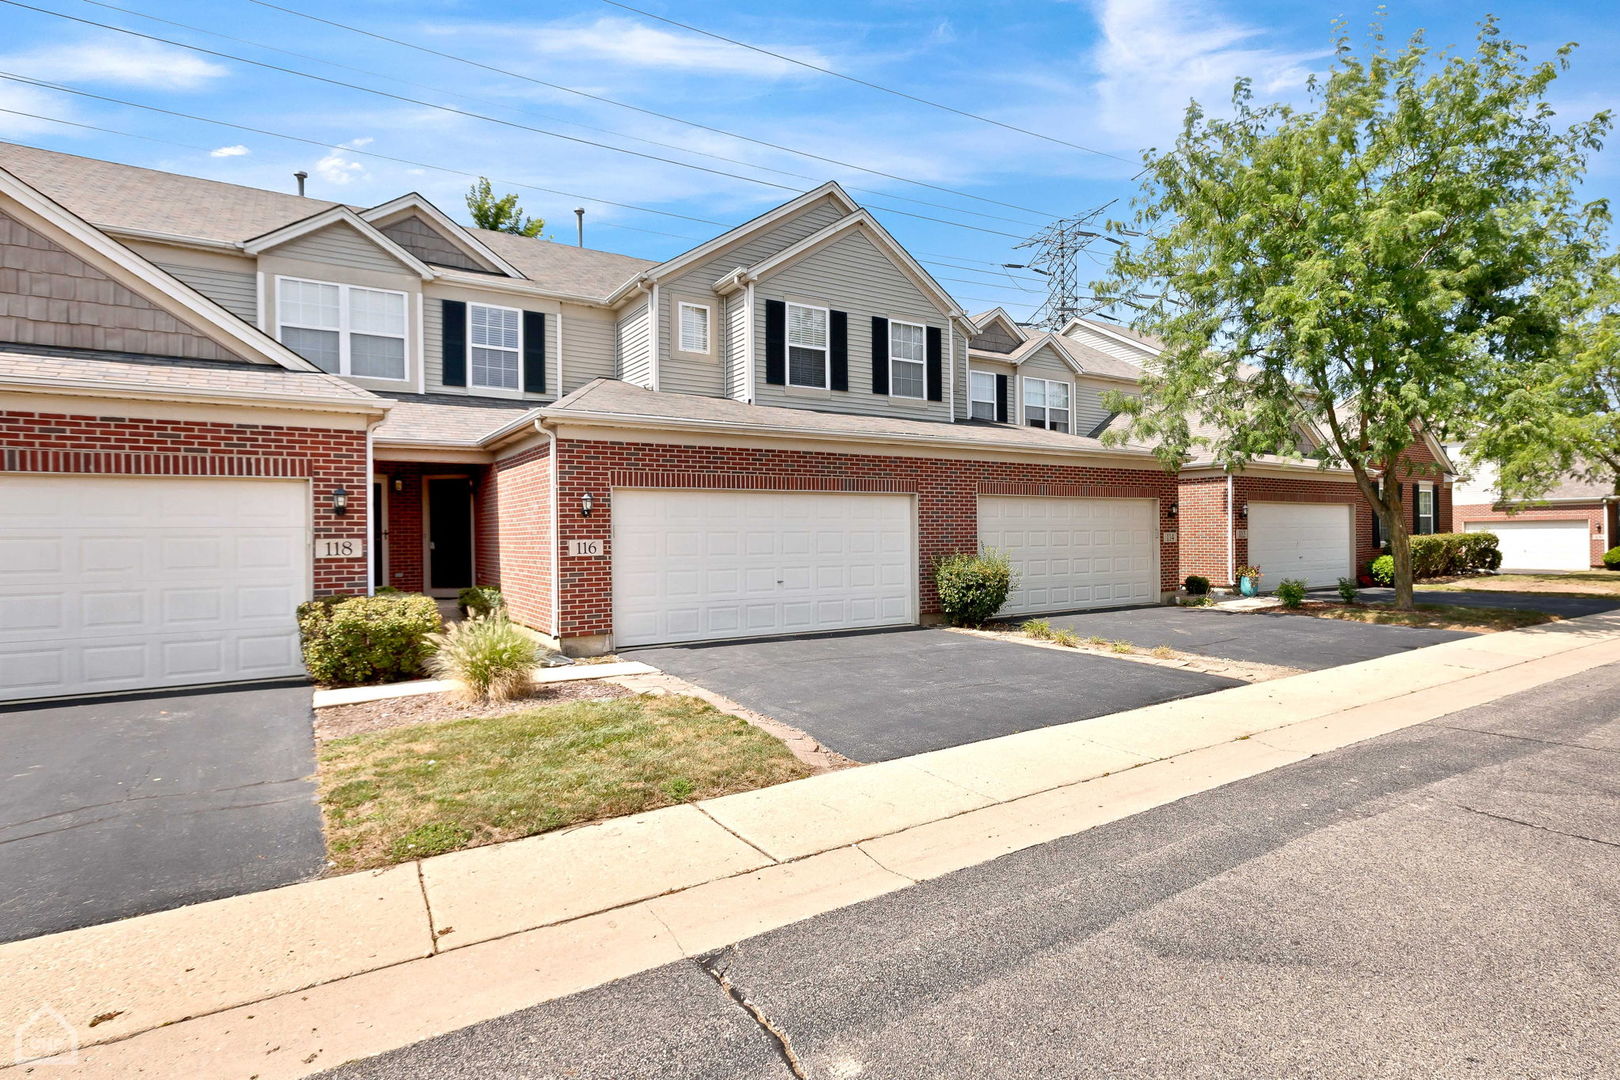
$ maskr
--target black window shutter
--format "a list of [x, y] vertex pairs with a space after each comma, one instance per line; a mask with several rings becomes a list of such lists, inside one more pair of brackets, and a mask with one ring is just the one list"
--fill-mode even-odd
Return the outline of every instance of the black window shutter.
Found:
[[467, 308], [464, 302], [442, 299], [442, 363], [441, 382], [446, 386], [467, 386], [466, 364], [467, 348]]
[[1410, 530], [1411, 534], [1416, 535], [1419, 529], [1418, 484], [1414, 483], [1410, 485], [1410, 497], [1411, 517]]
[[786, 360], [786, 303], [778, 300], [765, 300], [766, 339], [766, 354], [765, 379], [767, 384], [783, 386], [786, 382], [787, 365]]
[[[1375, 549], [1381, 548], [1383, 543], [1382, 530], [1382, 521], [1378, 506], [1375, 504], [1373, 508], [1372, 525], [1372, 543]], [[1376, 486], [1381, 488], [1381, 484]]]
[[889, 320], [882, 317], [872, 317], [871, 357], [872, 371], [872, 391], [874, 395], [888, 396], [889, 392], [889, 360], [890, 352], [889, 329]]
[[830, 313], [829, 328], [830, 367], [830, 389], [836, 391], [848, 391], [848, 317], [846, 312], [833, 309]]
[[999, 422], [1006, 423], [1009, 417], [1009, 379], [1007, 375], [995, 374], [996, 386], [995, 419]]
[[522, 332], [523, 388], [527, 393], [544, 393], [546, 389], [545, 370], [545, 314], [541, 312], [524, 311], [522, 315]]
[[943, 334], [939, 328], [930, 326], [926, 330], [926, 377], [927, 399], [931, 401], [943, 401]]

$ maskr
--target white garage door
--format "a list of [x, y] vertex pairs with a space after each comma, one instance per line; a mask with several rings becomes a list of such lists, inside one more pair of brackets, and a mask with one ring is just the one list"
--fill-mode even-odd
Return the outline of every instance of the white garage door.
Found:
[[1302, 579], [1311, 587], [1335, 586], [1339, 578], [1352, 575], [1353, 507], [1341, 504], [1263, 503], [1250, 502], [1247, 523], [1249, 562], [1261, 570], [1265, 587], [1273, 588], [1284, 579]]
[[308, 485], [299, 481], [0, 475], [0, 480], [0, 698], [23, 698], [118, 691], [302, 674], [294, 610], [309, 591]]
[[1502, 568], [1524, 570], [1582, 570], [1590, 568], [1589, 522], [1582, 520], [1470, 522], [1464, 524], [1464, 532], [1491, 532], [1497, 535], [1503, 559]]
[[613, 534], [613, 619], [615, 644], [627, 645], [787, 634], [915, 623], [918, 564], [914, 550], [912, 498], [906, 495], [782, 492], [615, 490], [612, 494]]
[[1017, 574], [1017, 583], [1001, 613], [1006, 615], [1155, 603], [1160, 599], [1157, 568], [1156, 502], [1148, 500], [999, 496], [981, 496], [978, 503], [980, 541], [983, 546], [1007, 552]]

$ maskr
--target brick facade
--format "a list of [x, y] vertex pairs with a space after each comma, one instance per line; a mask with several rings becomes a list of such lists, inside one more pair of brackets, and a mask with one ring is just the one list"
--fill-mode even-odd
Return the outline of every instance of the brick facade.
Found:
[[490, 498], [487, 479], [488, 465], [400, 461], [378, 459], [374, 464], [374, 473], [385, 478], [386, 535], [385, 539], [387, 584], [406, 592], [426, 591], [427, 530], [424, 492], [427, 477], [469, 476], [474, 484], [474, 510], [473, 543], [475, 584], [499, 586], [500, 580], [493, 553], [498, 546], [497, 521], [485, 510]]
[[[936, 558], [953, 551], [978, 548], [977, 498], [981, 494], [1017, 494], [1158, 499], [1160, 535], [1177, 527], [1168, 509], [1176, 497], [1176, 477], [1155, 466], [1131, 469], [1029, 462], [997, 462], [775, 449], [768, 447], [730, 448], [613, 441], [560, 440], [558, 446], [561, 576], [561, 635], [563, 639], [612, 633], [612, 490], [615, 486], [817, 491], [892, 491], [916, 493], [919, 540], [918, 582], [921, 612], [926, 616], [939, 613], [930, 570]], [[1160, 543], [1161, 589], [1174, 590], [1181, 574], [1175, 542]], [[601, 541], [601, 555], [567, 556], [571, 542], [580, 538]], [[589, 518], [575, 510], [588, 492], [595, 505]], [[513, 586], [502, 564], [508, 597], [530, 592]]]
[[[106, 415], [4, 411], [0, 413], [0, 472], [159, 476], [285, 477], [310, 479], [314, 539], [341, 538], [365, 541], [370, 485], [365, 475], [365, 431], [188, 420], [142, 419]], [[314, 560], [313, 593], [365, 592], [367, 561], [364, 557]], [[339, 486], [348, 491], [348, 513], [340, 517], [331, 510], [331, 495]]]
[[510, 614], [519, 622], [550, 634], [554, 628], [552, 579], [551, 446], [541, 445], [498, 460], [490, 469], [479, 493], [478, 516], [480, 535], [477, 572], [482, 583], [498, 585], [505, 596]]
[[1491, 505], [1474, 504], [1455, 507], [1453, 513], [1460, 531], [1467, 522], [1544, 521], [1560, 521], [1581, 520], [1587, 523], [1591, 568], [1605, 568], [1601, 558], [1608, 546], [1620, 545], [1620, 540], [1612, 539], [1615, 535], [1614, 507], [1595, 502], [1583, 505], [1545, 506], [1522, 509], [1510, 514], [1506, 509]]

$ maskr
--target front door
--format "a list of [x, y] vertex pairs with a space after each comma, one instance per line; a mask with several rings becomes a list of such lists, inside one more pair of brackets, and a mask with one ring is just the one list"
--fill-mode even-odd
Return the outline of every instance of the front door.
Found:
[[386, 574], [385, 543], [386, 531], [385, 480], [375, 479], [372, 485], [371, 500], [368, 506], [368, 511], [371, 516], [372, 583], [375, 588], [381, 588], [387, 584]]
[[428, 588], [435, 592], [454, 592], [473, 585], [472, 497], [470, 480], [465, 477], [432, 478], [427, 481], [428, 523]]

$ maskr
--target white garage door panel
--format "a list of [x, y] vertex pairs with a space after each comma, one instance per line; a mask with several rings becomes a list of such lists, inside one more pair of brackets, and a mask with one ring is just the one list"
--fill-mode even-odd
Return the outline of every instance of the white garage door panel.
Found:
[[1156, 561], [1156, 505], [1151, 500], [981, 496], [978, 503], [980, 544], [1008, 553], [1019, 578], [1001, 614], [1019, 614], [1150, 603], [1159, 601]]
[[916, 565], [912, 503], [910, 496], [831, 493], [620, 490], [613, 491], [613, 581], [615, 642], [620, 645], [798, 633], [911, 623], [915, 620]]
[[1338, 579], [1352, 574], [1352, 507], [1340, 504], [1265, 503], [1249, 502], [1247, 523], [1249, 562], [1261, 569], [1266, 586], [1273, 588], [1284, 579], [1302, 579], [1311, 587], [1335, 586]]
[[21, 697], [100, 692], [301, 674], [294, 609], [309, 591], [308, 488], [304, 482], [210, 479], [15, 476], [0, 478], [0, 501], [7, 509], [0, 527], [0, 696]]
[[1590, 568], [1589, 522], [1583, 520], [1569, 520], [1466, 522], [1463, 527], [1465, 532], [1491, 532], [1497, 535], [1503, 558], [1503, 570], [1582, 570]]

